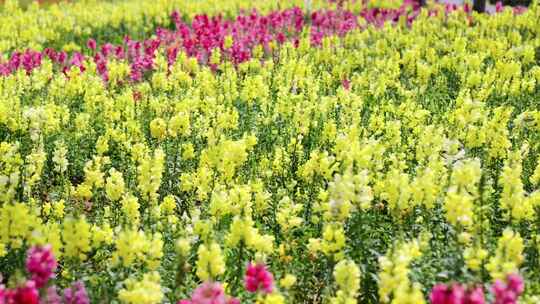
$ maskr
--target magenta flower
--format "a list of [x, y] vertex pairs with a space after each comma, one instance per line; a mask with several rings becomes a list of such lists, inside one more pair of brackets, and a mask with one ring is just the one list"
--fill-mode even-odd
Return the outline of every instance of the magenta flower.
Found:
[[464, 304], [485, 304], [484, 289], [480, 286], [479, 286], [472, 289], [469, 289], [465, 297]]
[[430, 302], [433, 304], [485, 304], [484, 293], [482, 287], [479, 286], [471, 289], [466, 289], [463, 285], [459, 284], [448, 285], [444, 284], [437, 284], [432, 290], [430, 296]]
[[46, 285], [49, 280], [55, 276], [54, 273], [57, 267], [57, 263], [53, 253], [50, 245], [42, 246], [35, 246], [30, 249], [27, 254], [26, 267], [27, 271], [31, 274], [31, 278], [35, 283], [36, 288], [40, 288]]
[[514, 304], [518, 303], [518, 299], [524, 290], [524, 282], [522, 278], [519, 274], [509, 274], [506, 279], [506, 283], [500, 280], [495, 281], [492, 286], [491, 289], [495, 299], [494, 304]]
[[504, 11], [504, 7], [502, 2], [500, 1], [498, 1], [495, 6], [495, 10], [498, 14], [499, 13]]
[[350, 85], [351, 83], [349, 79], [345, 78], [342, 81], [342, 85], [345, 90], [350, 90]]
[[463, 287], [459, 284], [455, 284], [451, 286], [444, 284], [437, 284], [432, 290], [430, 296], [430, 300], [432, 304], [462, 304], [465, 296], [465, 291]]
[[524, 282], [522, 277], [518, 274], [510, 274], [507, 276], [507, 280], [508, 288], [518, 294], [522, 294], [524, 290]]
[[245, 275], [245, 288], [250, 292], [254, 293], [260, 291], [264, 293], [272, 293], [274, 286], [273, 277], [272, 273], [267, 270], [265, 264], [255, 264], [249, 263]]

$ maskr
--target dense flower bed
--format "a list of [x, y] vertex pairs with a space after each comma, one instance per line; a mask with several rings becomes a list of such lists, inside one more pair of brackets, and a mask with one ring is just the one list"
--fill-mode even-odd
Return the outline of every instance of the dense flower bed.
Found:
[[0, 304], [15, 303], [177, 303], [181, 304], [226, 303], [382, 303], [483, 304], [538, 303], [540, 291], [540, 110], [540, 8], [536, 2], [527, 9], [498, 7], [494, 15], [472, 13], [470, 7], [431, 3], [422, 9], [413, 1], [287, 1], [142, 1], [61, 3], [43, 8], [35, 5], [23, 10], [8, 1], [0, 11], [0, 179]]

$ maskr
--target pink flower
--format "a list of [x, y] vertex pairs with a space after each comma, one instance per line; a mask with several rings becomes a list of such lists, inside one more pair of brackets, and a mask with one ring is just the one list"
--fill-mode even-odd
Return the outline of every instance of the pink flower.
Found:
[[350, 90], [350, 80], [346, 78], [345, 77], [342, 81], [342, 85], [345, 90]]
[[468, 290], [465, 299], [463, 303], [466, 304], [484, 304], [485, 302], [484, 291], [482, 287], [478, 285], [478, 287]]
[[511, 274], [507, 276], [506, 283], [500, 280], [495, 281], [492, 286], [491, 289], [495, 299], [494, 304], [514, 304], [518, 303], [519, 296], [523, 293], [524, 289], [524, 284], [523, 280], [521, 276], [517, 274]]
[[430, 296], [430, 300], [432, 304], [485, 304], [484, 292], [481, 286], [470, 289], [466, 290], [464, 286], [460, 284], [447, 285], [445, 284], [437, 284], [432, 290]]
[[432, 304], [462, 304], [464, 299], [465, 294], [464, 289], [461, 285], [457, 284], [450, 286], [443, 284], [437, 284], [432, 290], [430, 296], [430, 300]]
[[64, 290], [64, 303], [67, 304], [89, 304], [90, 302], [83, 282], [81, 281], [77, 281], [71, 287]]
[[499, 13], [504, 11], [504, 7], [502, 2], [500, 1], [498, 1], [495, 6], [495, 9], [497, 13]]
[[56, 286], [52, 286], [46, 289], [46, 298], [44, 302], [42, 303], [51, 304], [62, 304], [62, 298], [58, 295]]
[[196, 288], [192, 295], [191, 304], [226, 304], [226, 297], [223, 289], [220, 283], [216, 282], [204, 282], [200, 286]]
[[225, 293], [222, 286], [219, 282], [215, 282], [207, 281], [198, 286], [193, 292], [191, 299], [189, 300], [186, 299], [178, 301], [177, 304], [240, 304], [239, 300], [233, 297], [228, 297]]
[[34, 281], [37, 288], [40, 288], [46, 285], [49, 280], [55, 276], [54, 273], [57, 267], [57, 263], [55, 258], [52, 252], [50, 244], [44, 247], [38, 246], [34, 246], [28, 251], [26, 263], [26, 267], [27, 271], [31, 274], [31, 279]]
[[523, 6], [518, 6], [520, 5], [513, 7], [513, 9], [512, 9], [514, 14], [517, 15], [523, 14], [523, 13], [527, 11], [527, 7]]
[[94, 39], [90, 38], [87, 42], [87, 47], [93, 51], [95, 51], [97, 46], [96, 41]]
[[508, 288], [518, 294], [522, 294], [524, 290], [524, 283], [523, 279], [520, 275], [516, 274], [510, 274], [507, 276], [507, 280]]
[[239, 299], [232, 297], [231, 297], [227, 300], [226, 304], [239, 304], [241, 303]]
[[260, 290], [264, 293], [271, 293], [274, 286], [272, 273], [269, 272], [264, 264], [256, 264], [249, 263], [245, 275], [245, 288], [250, 292], [254, 293]]
[[7, 299], [9, 291], [5, 289], [4, 285], [0, 285], [0, 304], [5, 304], [7, 303]]

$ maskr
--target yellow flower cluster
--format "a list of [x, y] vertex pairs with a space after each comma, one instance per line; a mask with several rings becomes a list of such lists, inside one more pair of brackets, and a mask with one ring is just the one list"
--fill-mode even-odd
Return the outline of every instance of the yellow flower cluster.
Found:
[[21, 248], [25, 242], [29, 240], [33, 232], [40, 224], [39, 218], [34, 214], [32, 210], [28, 205], [21, 203], [9, 204], [11, 203], [5, 203], [0, 208], [0, 241], [4, 246], [8, 245], [12, 248]]
[[144, 265], [152, 270], [156, 269], [160, 264], [163, 254], [162, 250], [163, 242], [160, 234], [156, 233], [152, 238], [147, 237], [142, 231], [134, 231], [126, 230], [119, 233], [115, 242], [116, 250], [112, 257], [113, 264], [120, 264], [125, 267], [132, 267], [138, 265]]
[[160, 275], [156, 272], [151, 272], [143, 275], [142, 279], [140, 281], [133, 279], [127, 279], [124, 283], [125, 287], [118, 292], [118, 297], [121, 303], [130, 304], [156, 304], [161, 303], [164, 296], [160, 284]]

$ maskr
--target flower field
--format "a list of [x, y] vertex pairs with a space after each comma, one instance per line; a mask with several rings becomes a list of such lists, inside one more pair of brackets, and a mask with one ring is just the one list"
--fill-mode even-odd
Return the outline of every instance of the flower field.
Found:
[[492, 15], [473, 12], [469, 3], [462, 6], [429, 3], [423, 8], [415, 1], [294, 0], [290, 1], [202, 0], [77, 1], [19, 6], [18, 1], [6, 0], [0, 7], [0, 304], [171, 303], [183, 304], [292, 303], [493, 304], [540, 303], [540, 6], [536, 0], [527, 8], [498, 6]]

